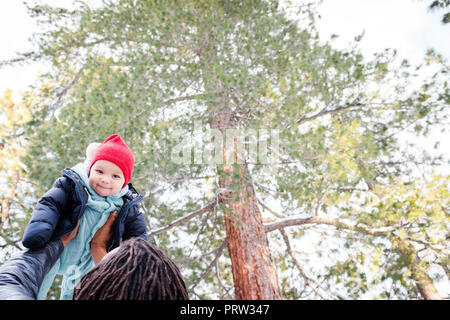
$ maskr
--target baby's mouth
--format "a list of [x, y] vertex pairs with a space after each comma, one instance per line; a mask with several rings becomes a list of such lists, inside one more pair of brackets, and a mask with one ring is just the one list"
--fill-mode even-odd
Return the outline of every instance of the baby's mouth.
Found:
[[106, 187], [99, 185], [96, 186], [102, 189], [108, 190], [112, 188], [108, 187]]

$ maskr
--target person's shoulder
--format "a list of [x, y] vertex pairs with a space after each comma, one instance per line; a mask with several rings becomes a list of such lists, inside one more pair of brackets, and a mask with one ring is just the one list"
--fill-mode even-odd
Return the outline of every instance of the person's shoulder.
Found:
[[65, 190], [69, 190], [74, 188], [74, 184], [72, 180], [67, 177], [63, 175], [56, 179], [53, 186], [57, 188], [60, 188]]
[[[49, 194], [55, 194], [60, 195], [57, 197], [62, 197], [66, 199], [66, 200], [70, 199], [74, 197], [76, 193], [75, 190], [75, 184], [73, 180], [65, 175], [61, 175], [63, 176], [58, 177], [55, 181], [52, 188], [46, 193]], [[66, 196], [62, 196], [63, 193]]]
[[144, 197], [139, 194], [139, 193], [134, 187], [130, 182], [127, 186], [128, 186], [128, 190], [122, 197], [124, 200], [130, 202], [134, 200], [138, 200], [139, 201], [133, 201], [135, 202], [134, 205], [138, 205], [137, 204], [136, 202], [139, 202]]
[[128, 192], [128, 196], [124, 196], [124, 206], [128, 207], [127, 208], [127, 211], [126, 220], [133, 220], [137, 218], [138, 216], [142, 214], [142, 210], [140, 205], [141, 199], [142, 201], [142, 196], [138, 194], [134, 194], [132, 197]]

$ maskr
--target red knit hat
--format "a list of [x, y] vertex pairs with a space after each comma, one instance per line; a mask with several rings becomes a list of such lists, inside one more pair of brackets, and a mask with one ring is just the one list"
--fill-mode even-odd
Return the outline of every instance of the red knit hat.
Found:
[[101, 160], [106, 160], [111, 162], [117, 165], [122, 170], [125, 180], [124, 184], [122, 188], [126, 186], [132, 177], [132, 173], [134, 164], [134, 158], [132, 152], [128, 146], [124, 142], [119, 134], [113, 134], [104, 141], [96, 150], [89, 168], [89, 175], [92, 166], [96, 161]]

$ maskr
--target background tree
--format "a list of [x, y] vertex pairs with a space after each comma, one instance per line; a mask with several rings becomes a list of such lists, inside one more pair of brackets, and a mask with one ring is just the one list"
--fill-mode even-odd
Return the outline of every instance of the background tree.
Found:
[[[403, 146], [399, 136], [406, 132], [425, 138], [432, 128], [444, 128], [448, 122], [448, 69], [441, 57], [430, 49], [422, 66], [411, 66], [390, 50], [379, 53], [370, 61], [364, 58], [355, 45], [347, 50], [335, 50], [330, 42], [320, 39], [314, 27], [314, 10], [310, 4], [286, 8], [285, 4], [271, 1], [106, 1], [95, 7], [79, 1], [73, 9], [56, 8], [39, 4], [30, 7], [30, 13], [41, 23], [43, 32], [35, 36], [36, 50], [16, 59], [41, 59], [49, 61], [54, 68], [42, 78], [48, 85], [39, 90], [39, 102], [29, 101], [34, 120], [26, 126], [27, 154], [23, 160], [38, 195], [49, 188], [62, 169], [83, 160], [84, 150], [90, 142], [101, 141], [113, 132], [120, 133], [135, 152], [136, 162], [133, 180], [136, 187], [145, 197], [143, 205], [152, 239], [175, 259], [185, 276], [192, 298], [294, 298], [357, 298], [362, 297], [439, 299], [435, 283], [448, 278], [448, 176], [430, 172], [430, 168], [448, 164], [442, 155], [431, 156]], [[234, 161], [211, 165], [195, 161], [196, 139], [183, 139], [199, 130], [203, 138], [212, 139], [205, 131], [214, 129], [223, 134], [231, 130], [262, 129], [279, 131], [279, 152], [271, 142], [271, 155], [277, 162], [267, 164], [249, 157], [251, 141], [247, 138], [245, 150], [235, 150], [233, 144], [225, 145], [216, 156], [223, 159], [231, 154]], [[181, 144], [193, 152], [187, 164], [175, 161]], [[428, 77], [420, 76], [423, 69], [432, 70]], [[186, 134], [180, 138], [175, 129]]]
[[450, 1], [448, 0], [435, 0], [430, 4], [429, 8], [432, 10], [443, 10], [447, 11], [443, 14], [441, 22], [444, 24], [446, 24], [450, 22], [450, 13], [448, 8], [450, 5]]
[[33, 204], [33, 183], [28, 179], [24, 169], [25, 167], [20, 158], [26, 154], [26, 142], [23, 137], [24, 131], [23, 126], [31, 120], [31, 115], [29, 104], [22, 102], [17, 104], [12, 101], [11, 94], [11, 90], [7, 90], [0, 99], [0, 187], [0, 246], [3, 252], [2, 261], [10, 256], [10, 254], [16, 250], [21, 249], [20, 244], [21, 236], [24, 227], [26, 214], [29, 212]]

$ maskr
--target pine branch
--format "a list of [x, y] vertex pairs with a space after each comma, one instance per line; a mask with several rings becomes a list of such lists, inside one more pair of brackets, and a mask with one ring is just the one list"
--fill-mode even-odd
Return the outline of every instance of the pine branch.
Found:
[[190, 220], [195, 217], [212, 210], [216, 205], [217, 201], [211, 201], [204, 207], [200, 209], [190, 213], [180, 218], [165, 226], [155, 230], [149, 232], [149, 237], [154, 236], [160, 233], [162, 233], [169, 230]]
[[269, 232], [283, 228], [291, 226], [310, 224], [321, 224], [330, 225], [335, 227], [339, 229], [345, 229], [357, 232], [361, 232], [368, 235], [381, 236], [388, 236], [388, 231], [380, 231], [372, 230], [366, 227], [359, 226], [355, 226], [344, 223], [336, 219], [315, 216], [308, 218], [290, 218], [282, 220], [277, 222], [266, 224], [264, 225], [266, 232]]
[[[289, 238], [286, 232], [282, 227], [280, 230], [287, 248], [287, 250], [295, 265], [299, 271], [301, 275], [305, 280], [307, 284], [316, 294], [317, 295], [323, 299], [327, 299], [322, 296], [318, 290], [318, 288], [322, 288], [320, 284], [317, 280], [313, 279], [306, 275], [306, 274], [299, 262], [295, 257], [292, 248], [290, 244]], [[314, 283], [317, 287], [317, 288], [313, 285]]]
[[[303, 115], [298, 119], [295, 121], [297, 124], [301, 124], [302, 122], [309, 121], [313, 120], [317, 118], [328, 114], [332, 114], [333, 115], [340, 112], [353, 108], [365, 106], [366, 105], [360, 104], [348, 104], [350, 105], [336, 107], [335, 109], [327, 110], [328, 108], [326, 107], [322, 109], [322, 110], [311, 116]], [[288, 125], [287, 129], [290, 129], [291, 125]]]
[[227, 240], [224, 240], [220, 246], [220, 247], [215, 250], [216, 254], [213, 260], [202, 274], [196, 281], [189, 289], [189, 291], [193, 291], [193, 290], [200, 282], [202, 280], [206, 277], [212, 268], [216, 263], [216, 262], [220, 257], [227, 243]]

